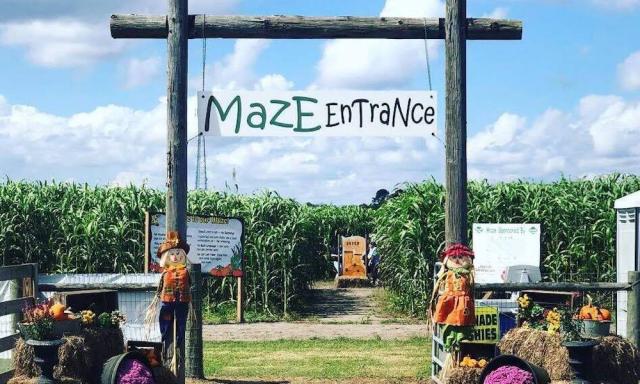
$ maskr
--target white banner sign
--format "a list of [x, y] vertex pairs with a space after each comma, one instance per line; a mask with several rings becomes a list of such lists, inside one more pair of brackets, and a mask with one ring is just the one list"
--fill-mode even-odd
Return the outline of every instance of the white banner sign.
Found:
[[474, 265], [476, 273], [476, 283], [500, 283], [505, 282], [507, 267], [517, 265], [527, 265], [540, 266], [540, 224], [473, 224], [473, 248], [475, 255]]
[[198, 94], [198, 121], [199, 133], [207, 135], [226, 136], [426, 136], [435, 131], [437, 98], [435, 92], [419, 91], [307, 91], [265, 92], [243, 91], [217, 91]]
[[[243, 225], [240, 219], [210, 216], [189, 216], [187, 218], [187, 243], [191, 247], [188, 257], [191, 262], [201, 264], [202, 273], [220, 277], [229, 276], [243, 276], [243, 265], [242, 261], [243, 255], [242, 243], [243, 233]], [[149, 252], [148, 271], [153, 272], [160, 272], [159, 261], [156, 253], [158, 248], [165, 238], [166, 228], [166, 215], [162, 213], [154, 213], [149, 215], [149, 219], [147, 231], [147, 239]]]

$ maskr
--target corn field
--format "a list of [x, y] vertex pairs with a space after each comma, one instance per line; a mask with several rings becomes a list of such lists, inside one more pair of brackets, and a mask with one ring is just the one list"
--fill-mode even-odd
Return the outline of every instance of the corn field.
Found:
[[[165, 194], [154, 190], [140, 187], [114, 188], [62, 183], [28, 183], [8, 181], [0, 186], [0, 250], [3, 265], [37, 261], [41, 273], [121, 273], [142, 272], [144, 264], [144, 214], [146, 210], [164, 211]], [[329, 259], [331, 241], [340, 234], [345, 235], [366, 233], [373, 224], [369, 210], [359, 207], [314, 206], [299, 203], [270, 193], [250, 197], [212, 192], [192, 191], [188, 197], [188, 211], [193, 214], [241, 217], [245, 224], [245, 284], [247, 305], [257, 311], [270, 314], [285, 314], [297, 305], [314, 280], [332, 277], [335, 273]], [[218, 305], [235, 297], [235, 278], [208, 279], [205, 303]]]
[[[193, 214], [241, 217], [245, 224], [245, 287], [248, 306], [258, 312], [269, 314], [285, 314], [297, 308], [313, 281], [334, 276], [333, 266], [328, 256], [339, 235], [363, 235], [375, 233], [382, 259], [381, 274], [398, 308], [413, 314], [423, 314], [430, 289], [433, 266], [444, 243], [444, 187], [433, 180], [410, 186], [377, 209], [363, 207], [302, 204], [270, 192], [254, 196], [243, 196], [215, 192], [191, 191], [188, 197], [188, 211]], [[144, 258], [144, 214], [146, 210], [164, 211], [164, 193], [143, 187], [92, 187], [85, 185], [62, 183], [29, 183], [8, 181], [0, 185], [0, 251], [4, 265], [36, 261], [43, 273], [126, 273], [143, 271]], [[485, 182], [469, 182], [469, 222], [519, 223], [524, 222], [541, 223], [543, 228], [542, 253], [543, 272], [553, 280], [589, 280], [610, 281], [615, 277], [615, 219], [613, 200], [640, 189], [640, 177], [613, 175], [589, 180], [562, 180], [552, 183], [515, 182], [492, 184]], [[234, 299], [235, 279], [207, 279], [205, 303], [212, 307]]]
[[[616, 199], [640, 189], [640, 177], [613, 175], [598, 178], [572, 181], [564, 179], [551, 183], [536, 183], [521, 181], [493, 184], [485, 182], [470, 182], [468, 186], [469, 199], [468, 206], [469, 223], [540, 223], [542, 227], [541, 261], [543, 274], [553, 281], [615, 281], [615, 244], [616, 222], [614, 203]], [[385, 283], [394, 294], [395, 303], [399, 308], [416, 315], [424, 315], [426, 302], [430, 294], [434, 265], [444, 245], [444, 187], [434, 181], [409, 186], [404, 193], [385, 203], [375, 214], [375, 229], [382, 258], [381, 271]]]

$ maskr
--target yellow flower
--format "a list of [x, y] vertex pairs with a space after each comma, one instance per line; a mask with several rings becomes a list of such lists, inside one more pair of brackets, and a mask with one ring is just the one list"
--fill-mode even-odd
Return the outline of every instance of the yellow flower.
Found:
[[521, 308], [525, 309], [529, 307], [531, 303], [531, 301], [527, 294], [524, 295], [518, 298], [518, 303]]
[[89, 310], [84, 310], [80, 312], [81, 318], [81, 323], [85, 325], [92, 325], [95, 319], [95, 314], [93, 311]]

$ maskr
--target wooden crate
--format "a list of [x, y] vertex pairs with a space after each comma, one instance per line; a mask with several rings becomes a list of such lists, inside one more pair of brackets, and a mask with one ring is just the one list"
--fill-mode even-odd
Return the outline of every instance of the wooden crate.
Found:
[[561, 308], [572, 310], [574, 309], [574, 302], [579, 293], [575, 292], [551, 291], [533, 290], [520, 291], [520, 296], [527, 294], [530, 299], [535, 303], [546, 309]]

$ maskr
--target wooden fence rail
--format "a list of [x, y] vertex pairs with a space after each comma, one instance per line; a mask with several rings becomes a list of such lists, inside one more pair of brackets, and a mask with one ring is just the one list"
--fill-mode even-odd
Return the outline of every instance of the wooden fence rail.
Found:
[[[0, 303], [0, 316], [11, 315], [20, 315], [24, 307], [35, 304], [35, 300], [38, 291], [37, 280], [37, 264], [24, 264], [18, 265], [0, 267], [0, 281], [19, 281], [18, 288], [21, 289], [21, 297], [5, 301]], [[19, 336], [15, 331], [13, 334], [0, 338], [0, 352], [8, 351], [13, 349]], [[5, 384], [13, 375], [15, 371], [12, 370], [0, 373], [0, 383]]]
[[495, 283], [475, 284], [475, 291], [513, 292], [517, 291], [530, 290], [557, 291], [626, 291], [631, 289], [631, 284], [627, 283], [587, 282], [582, 283], [578, 282], [540, 282], [538, 283]]

